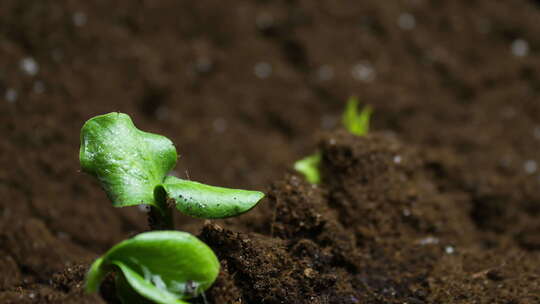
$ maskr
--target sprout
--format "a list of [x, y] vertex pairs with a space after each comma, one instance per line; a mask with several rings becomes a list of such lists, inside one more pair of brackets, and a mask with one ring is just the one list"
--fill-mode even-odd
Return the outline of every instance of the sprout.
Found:
[[197, 296], [212, 285], [219, 273], [219, 262], [211, 249], [205, 244], [189, 233], [177, 231], [152, 231], [137, 235], [114, 246], [103, 256], [97, 259], [92, 265], [86, 277], [85, 292], [96, 292], [102, 280], [111, 272], [115, 272], [116, 293], [123, 303], [142, 303], [144, 299], [163, 304], [175, 304], [188, 303], [182, 300]]
[[299, 172], [303, 174], [308, 182], [312, 184], [319, 184], [321, 180], [321, 176], [319, 168], [321, 161], [322, 157], [322, 153], [319, 151], [299, 160], [294, 163], [294, 169]]
[[80, 161], [83, 170], [97, 178], [115, 207], [119, 207], [146, 204], [151, 206], [158, 211], [153, 213], [157, 227], [173, 229], [171, 210], [167, 207], [171, 204], [185, 214], [201, 218], [221, 218], [235, 216], [248, 211], [256, 205], [265, 195], [261, 192], [214, 187], [196, 182], [177, 178], [166, 174], [175, 167], [177, 159], [176, 149], [171, 141], [165, 137], [160, 135], [144, 132], [136, 128], [128, 115], [120, 113], [110, 113], [92, 118], [85, 123], [81, 131]]
[[364, 107], [358, 114], [359, 103], [357, 97], [353, 96], [348, 100], [342, 119], [343, 124], [348, 131], [353, 134], [359, 136], [363, 136], [367, 134], [369, 130], [370, 119], [372, 112], [372, 108], [369, 106]]
[[[145, 132], [137, 129], [128, 115], [120, 113], [110, 113], [92, 118], [85, 123], [81, 131], [80, 163], [83, 170], [97, 178], [115, 208], [137, 205], [150, 206], [150, 223], [153, 229], [174, 229], [171, 207], [175, 207], [184, 214], [200, 218], [222, 218], [236, 216], [253, 208], [264, 196], [262, 192], [215, 187], [167, 175], [176, 165], [177, 153], [173, 143], [164, 136]], [[188, 303], [182, 300], [196, 296], [211, 286], [219, 272], [219, 262], [211, 249], [195, 237], [185, 232], [173, 231], [155, 231], [140, 234], [113, 247], [102, 257], [95, 261], [87, 274], [85, 290], [89, 292], [95, 292], [106, 275], [112, 271], [118, 273], [115, 277], [117, 295], [123, 303], [144, 303], [150, 301], [166, 304]]]
[[[355, 96], [351, 96], [348, 100], [342, 119], [342, 122], [345, 128], [351, 133], [358, 136], [363, 136], [367, 134], [369, 130], [369, 126], [372, 109], [369, 105], [365, 107], [358, 113], [359, 102]], [[303, 175], [310, 184], [320, 184], [322, 177], [320, 171], [320, 166], [322, 158], [322, 152], [319, 151], [299, 160], [294, 163], [294, 169]]]

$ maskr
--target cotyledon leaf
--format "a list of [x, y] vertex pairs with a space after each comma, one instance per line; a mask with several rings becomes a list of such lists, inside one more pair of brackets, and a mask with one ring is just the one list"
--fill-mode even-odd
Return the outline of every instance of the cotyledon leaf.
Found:
[[[114, 275], [115, 286], [114, 290], [115, 289], [117, 297], [121, 302], [123, 304], [150, 304], [154, 303], [154, 302], [142, 296], [133, 289], [130, 284], [126, 279], [124, 275]], [[177, 301], [182, 301], [180, 300], [174, 300]]]
[[118, 261], [114, 261], [114, 264], [119, 267], [123, 275], [116, 281], [117, 285], [117, 295], [123, 304], [144, 304], [149, 302], [148, 300], [161, 304], [187, 304], [187, 302], [181, 300], [176, 297], [176, 295], [170, 293], [165, 290], [156, 287], [153, 283], [146, 280], [138, 273], [134, 271], [123, 263]]
[[119, 207], [144, 204], [156, 205], [153, 194], [155, 186], [162, 183], [167, 173], [175, 166], [177, 159], [176, 149], [171, 141], [163, 136], [142, 131], [137, 129], [128, 115], [121, 113], [110, 113], [92, 118], [85, 123], [81, 130], [80, 164], [83, 170], [97, 177], [115, 207]]
[[[190, 298], [199, 294], [211, 286], [217, 277], [220, 267], [219, 262], [211, 249], [205, 244], [189, 233], [177, 231], [153, 231], [139, 234], [133, 238], [124, 241], [114, 246], [103, 256], [95, 261], [91, 267], [86, 277], [85, 288], [86, 292], [96, 292], [105, 275], [112, 271], [117, 271], [119, 276], [121, 274], [130, 288], [146, 299], [163, 304], [186, 304], [181, 300]], [[124, 303], [134, 296], [124, 284], [119, 292], [119, 296], [125, 296]]]
[[241, 214], [250, 210], [264, 197], [264, 193], [255, 191], [232, 189], [207, 185], [193, 181], [180, 179], [173, 176], [168, 176], [160, 186], [156, 187], [155, 196], [157, 200], [161, 200], [174, 201], [176, 208], [183, 213], [187, 215], [199, 218], [223, 218], [235, 216]]

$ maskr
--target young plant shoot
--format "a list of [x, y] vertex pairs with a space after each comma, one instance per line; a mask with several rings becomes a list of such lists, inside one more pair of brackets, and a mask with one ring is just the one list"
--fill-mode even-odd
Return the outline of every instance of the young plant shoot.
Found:
[[264, 194], [257, 191], [238, 190], [211, 186], [166, 175], [174, 167], [177, 160], [177, 153], [174, 145], [169, 139], [163, 136], [142, 131], [136, 128], [128, 115], [121, 113], [110, 113], [92, 118], [85, 123], [81, 131], [80, 161], [82, 170], [96, 177], [115, 207], [121, 207], [145, 204], [151, 206], [154, 211], [156, 229], [173, 229], [172, 215], [169, 206], [173, 205], [180, 211], [190, 216], [209, 219], [230, 217], [238, 215], [251, 209], [263, 198]]
[[343, 112], [342, 122], [345, 128], [351, 133], [358, 136], [363, 136], [367, 134], [369, 130], [369, 126], [370, 118], [372, 113], [372, 109], [369, 105], [364, 107], [360, 112], [358, 112], [359, 104], [357, 97], [353, 96], [348, 99], [348, 101], [344, 113]]
[[312, 184], [319, 184], [321, 181], [321, 176], [319, 168], [322, 158], [322, 152], [318, 151], [304, 158], [299, 160], [294, 163], [294, 169], [304, 175], [307, 181]]
[[[367, 134], [369, 130], [369, 126], [372, 109], [370, 106], [365, 106], [360, 112], [358, 111], [359, 105], [358, 99], [354, 96], [351, 96], [348, 100], [342, 119], [343, 126], [352, 134], [359, 136], [363, 136]], [[322, 158], [322, 152], [318, 151], [304, 158], [299, 160], [294, 163], [294, 169], [303, 175], [310, 184], [319, 184], [322, 178], [320, 172], [320, 165]]]
[[152, 231], [137, 235], [114, 246], [103, 256], [97, 259], [92, 265], [86, 277], [85, 291], [90, 293], [97, 291], [102, 280], [111, 272], [115, 273], [114, 279], [118, 298], [125, 304], [147, 303], [151, 301], [162, 304], [187, 304], [184, 300], [198, 295], [211, 286], [219, 274], [219, 262], [211, 249], [205, 244], [189, 233], [177, 231]]
[[[150, 218], [152, 229], [174, 229], [172, 212], [170, 206], [174, 206], [183, 213], [197, 218], [224, 218], [238, 215], [252, 209], [264, 196], [262, 192], [215, 187], [166, 175], [175, 166], [177, 159], [177, 152], [172, 142], [164, 136], [145, 132], [136, 128], [128, 115], [120, 113], [110, 113], [92, 118], [85, 123], [81, 131], [80, 163], [83, 170], [96, 177], [115, 207], [133, 206], [142, 204], [151, 206]], [[115, 272], [116, 290], [122, 303], [127, 304], [155, 302], [165, 304], [177, 304], [188, 303], [182, 300], [199, 295], [214, 282], [219, 272], [219, 262], [211, 249], [195, 237], [185, 232], [173, 231], [154, 231], [140, 234], [113, 247], [105, 255], [94, 262], [87, 275], [85, 289], [88, 293], [97, 291], [100, 283], [109, 272]]]

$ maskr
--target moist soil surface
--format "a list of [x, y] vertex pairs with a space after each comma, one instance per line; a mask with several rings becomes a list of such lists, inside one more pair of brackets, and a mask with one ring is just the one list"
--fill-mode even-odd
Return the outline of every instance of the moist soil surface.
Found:
[[[264, 191], [267, 195], [257, 208], [239, 218], [216, 221], [201, 221], [177, 215], [176, 228], [196, 234], [215, 250], [223, 268], [215, 285], [206, 292], [206, 303], [540, 303], [540, 1], [427, 1], [209, 1], [34, 1], [2, 0], [0, 8], [0, 303], [118, 303], [111, 282], [104, 283], [100, 294], [86, 295], [82, 290], [84, 275], [90, 263], [117, 242], [148, 229], [145, 213], [137, 207], [114, 209], [94, 179], [80, 172], [78, 160], [79, 131], [84, 121], [95, 115], [116, 111], [128, 113], [140, 129], [166, 135], [174, 141], [181, 156], [175, 175], [211, 184]], [[340, 114], [349, 95], [355, 95], [375, 109], [369, 136], [353, 136], [340, 127]], [[323, 182], [315, 187], [290, 170], [294, 161], [318, 150], [322, 151]]]

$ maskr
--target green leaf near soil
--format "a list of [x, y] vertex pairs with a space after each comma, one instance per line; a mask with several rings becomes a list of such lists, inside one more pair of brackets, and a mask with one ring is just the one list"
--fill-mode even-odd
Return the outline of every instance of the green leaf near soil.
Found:
[[114, 271], [123, 278], [115, 279], [119, 283], [118, 294], [124, 303], [144, 303], [142, 299], [136, 300], [140, 296], [155, 303], [168, 304], [178, 304], [187, 303], [181, 300], [196, 296], [211, 286], [217, 277], [220, 267], [219, 262], [211, 249], [205, 244], [189, 233], [177, 231], [153, 231], [140, 234], [131, 239], [122, 242], [113, 247], [103, 256], [95, 261], [87, 274], [85, 288], [86, 292], [96, 292], [102, 280], [109, 272]]
[[81, 131], [80, 163], [83, 170], [97, 178], [113, 203], [117, 207], [145, 204], [157, 206], [153, 194], [155, 186], [162, 183], [167, 173], [175, 166], [177, 159], [176, 149], [171, 141], [163, 136], [142, 131], [137, 129], [128, 115], [121, 113], [110, 113], [92, 118], [85, 123]]
[[187, 215], [199, 218], [223, 218], [235, 216], [246, 212], [253, 208], [265, 195], [261, 192], [226, 188], [207, 185], [192, 181], [180, 179], [169, 175], [165, 180], [164, 183], [156, 188], [155, 196], [157, 200], [173, 201], [178, 210]]
[[322, 158], [322, 153], [319, 151], [300, 160], [296, 161], [294, 165], [294, 169], [304, 175], [307, 181], [312, 184], [319, 184], [321, 181], [320, 165]]
[[372, 108], [369, 106], [364, 107], [359, 113], [358, 111], [359, 103], [357, 97], [350, 97], [347, 103], [342, 119], [343, 124], [347, 130], [353, 134], [358, 136], [362, 136], [366, 135], [369, 131], [369, 127], [370, 119], [372, 112]]

